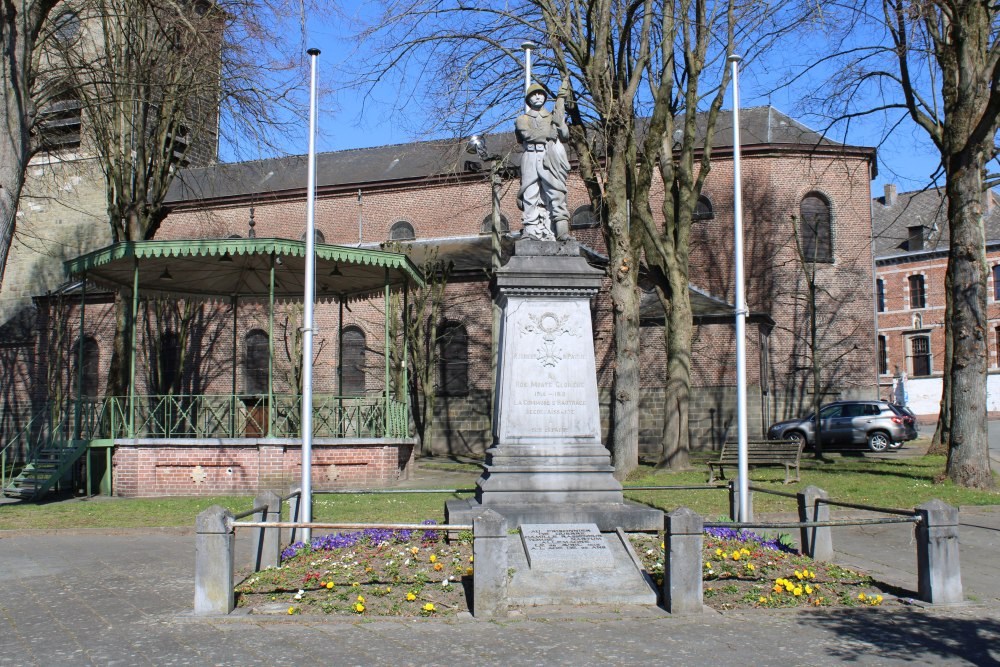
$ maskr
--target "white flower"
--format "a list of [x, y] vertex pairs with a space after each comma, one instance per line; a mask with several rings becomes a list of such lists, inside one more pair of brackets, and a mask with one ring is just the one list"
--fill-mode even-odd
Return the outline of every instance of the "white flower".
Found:
[[304, 594], [304, 590], [300, 589], [294, 597], [295, 600], [300, 600], [302, 599]]
[[447, 578], [442, 581], [442, 586], [448, 586], [449, 584], [450, 583], [448, 578]]
[[404, 566], [408, 566], [410, 563], [410, 559], [406, 559], [404, 563]]

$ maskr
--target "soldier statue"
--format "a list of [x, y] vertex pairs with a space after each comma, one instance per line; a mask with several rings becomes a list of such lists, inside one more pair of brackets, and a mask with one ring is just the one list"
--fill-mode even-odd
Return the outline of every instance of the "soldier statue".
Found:
[[544, 108], [547, 97], [546, 89], [538, 84], [533, 84], [524, 92], [528, 110], [516, 119], [516, 136], [524, 151], [521, 164], [521, 184], [518, 196], [518, 208], [523, 211], [523, 237], [541, 240], [567, 240], [572, 238], [569, 233], [569, 215], [567, 207], [567, 177], [570, 167], [565, 148], [561, 141], [569, 136], [564, 109], [568, 86], [560, 86], [554, 110], [550, 112]]

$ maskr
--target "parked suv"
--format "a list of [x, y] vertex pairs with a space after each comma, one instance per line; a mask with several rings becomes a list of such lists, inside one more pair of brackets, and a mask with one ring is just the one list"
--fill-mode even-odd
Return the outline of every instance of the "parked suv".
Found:
[[[917, 435], [915, 419], [909, 411], [884, 401], [872, 400], [868, 401], [840, 401], [824, 405], [820, 410], [821, 431], [823, 448], [834, 449], [865, 446], [872, 451], [879, 452], [900, 447], [904, 442], [915, 439]], [[792, 439], [803, 440], [808, 448], [815, 445], [815, 422], [813, 414], [801, 418], [774, 423], [768, 430], [768, 439]]]

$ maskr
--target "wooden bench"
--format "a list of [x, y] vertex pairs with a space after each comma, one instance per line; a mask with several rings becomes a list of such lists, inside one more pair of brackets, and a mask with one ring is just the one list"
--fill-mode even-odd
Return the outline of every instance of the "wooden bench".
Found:
[[[800, 440], [748, 440], [747, 447], [747, 454], [748, 466], [775, 466], [784, 465], [786, 472], [784, 484], [799, 480], [799, 467], [801, 454], [804, 443]], [[724, 471], [727, 467], [735, 469], [738, 465], [738, 442], [728, 442], [723, 444], [719, 459], [708, 462], [709, 472], [708, 484], [715, 480], [715, 470], [718, 469], [720, 479], [725, 479]], [[790, 476], [790, 471], [793, 466], [795, 470], [795, 476], [793, 480]]]

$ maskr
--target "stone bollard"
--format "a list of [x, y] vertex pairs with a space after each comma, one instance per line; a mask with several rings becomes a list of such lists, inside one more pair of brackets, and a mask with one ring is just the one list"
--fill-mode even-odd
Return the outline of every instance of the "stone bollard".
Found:
[[[827, 562], [832, 560], [834, 555], [832, 544], [832, 532], [830, 527], [801, 527], [800, 532], [800, 546], [802, 553], [818, 561]], [[817, 522], [830, 520], [830, 508], [828, 503], [818, 501], [828, 499], [828, 494], [823, 490], [814, 486], [809, 486], [797, 494], [799, 520], [803, 522]]]
[[915, 527], [918, 545], [917, 561], [918, 571], [918, 598], [933, 605], [959, 603], [964, 601], [960, 569], [958, 532], [959, 510], [938, 499], [933, 499], [915, 508], [915, 512], [921, 520]]
[[669, 613], [676, 615], [701, 614], [703, 609], [702, 558], [703, 532], [703, 521], [701, 516], [687, 508], [682, 507], [666, 515], [663, 594], [664, 606]]
[[[250, 532], [255, 555], [254, 560], [255, 572], [270, 567], [278, 567], [280, 563], [281, 539], [280, 528], [255, 528]], [[254, 500], [254, 507], [266, 506], [266, 510], [254, 513], [254, 522], [281, 522], [281, 498], [276, 492], [267, 491], [258, 495]]]
[[508, 585], [508, 521], [501, 515], [491, 509], [487, 509], [473, 520], [474, 532], [473, 554], [474, 558], [473, 593], [473, 615], [477, 618], [501, 618], [506, 617], [508, 609], [507, 589]]
[[[730, 520], [734, 522], [739, 522], [739, 489], [738, 480], [731, 480], [729, 484], [729, 496]], [[747, 521], [754, 521], [753, 502], [753, 492], [748, 490], [748, 504]]]
[[199, 514], [196, 520], [195, 585], [194, 611], [196, 615], [228, 614], [234, 609], [234, 533], [231, 527], [232, 513], [216, 504]]

